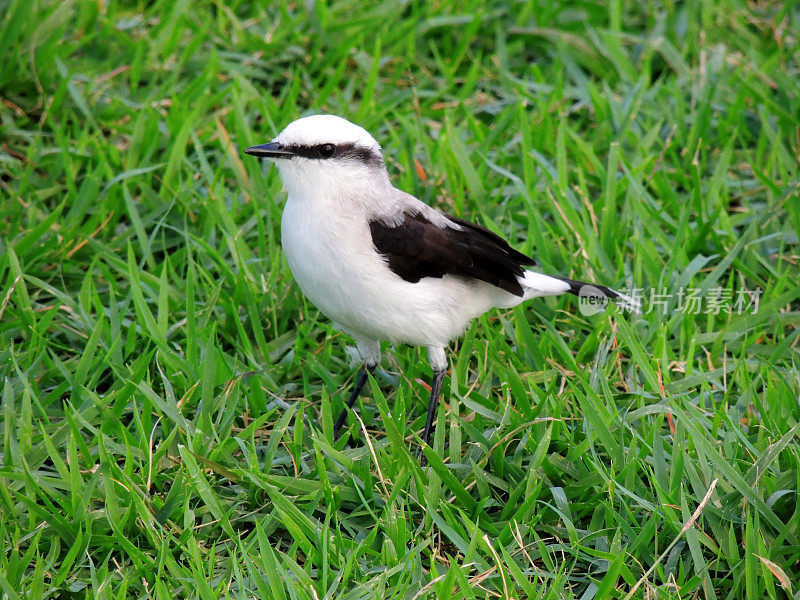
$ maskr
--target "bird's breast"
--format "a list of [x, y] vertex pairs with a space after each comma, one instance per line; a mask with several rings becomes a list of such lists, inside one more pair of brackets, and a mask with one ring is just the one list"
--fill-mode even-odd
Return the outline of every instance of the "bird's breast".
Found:
[[282, 245], [290, 268], [303, 293], [327, 316], [345, 325], [352, 320], [357, 312], [355, 304], [364, 296], [365, 270], [376, 269], [376, 256], [367, 224], [337, 211], [328, 211], [319, 206], [314, 210], [306, 210], [304, 203], [294, 202], [290, 198], [284, 210], [281, 229]]

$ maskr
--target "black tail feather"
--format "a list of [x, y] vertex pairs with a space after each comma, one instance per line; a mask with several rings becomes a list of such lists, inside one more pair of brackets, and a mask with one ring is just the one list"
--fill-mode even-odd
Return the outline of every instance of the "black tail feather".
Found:
[[549, 276], [564, 282], [570, 286], [568, 292], [579, 297], [591, 297], [603, 299], [612, 299], [624, 308], [631, 310], [636, 313], [641, 313], [641, 301], [603, 285], [576, 280], [556, 275], [549, 275]]

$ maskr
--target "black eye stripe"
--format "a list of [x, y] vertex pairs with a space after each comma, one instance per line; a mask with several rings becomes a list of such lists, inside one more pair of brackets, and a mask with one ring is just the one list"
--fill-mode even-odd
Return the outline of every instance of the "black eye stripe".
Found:
[[[286, 149], [291, 151], [294, 155], [305, 158], [321, 160], [332, 159], [349, 159], [371, 164], [383, 165], [383, 160], [379, 151], [353, 143], [343, 143], [345, 144], [291, 145], [284, 146]], [[327, 146], [333, 146], [333, 150], [329, 155], [327, 150], [322, 149]]]

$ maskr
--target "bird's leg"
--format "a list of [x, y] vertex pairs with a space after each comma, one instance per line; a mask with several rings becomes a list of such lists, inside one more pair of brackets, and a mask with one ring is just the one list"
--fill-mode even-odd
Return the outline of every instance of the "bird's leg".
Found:
[[426, 422], [422, 437], [423, 444], [429, 444], [429, 439], [435, 413], [437, 407], [443, 381], [446, 374], [446, 369], [438, 370], [434, 368]]
[[346, 407], [341, 412], [334, 426], [334, 440], [338, 439], [339, 432], [346, 420], [348, 410], [352, 409], [358, 397], [368, 378], [368, 374], [373, 373], [375, 371], [377, 364], [369, 364], [365, 363], [361, 369], [356, 383], [348, 399]]
[[[447, 361], [444, 347], [436, 346], [432, 346], [428, 348], [429, 360], [433, 371], [433, 375], [428, 407], [426, 422], [422, 437], [423, 446], [429, 444], [429, 441], [434, 417], [438, 403], [443, 381], [447, 371]], [[424, 456], [421, 460], [424, 460]]]

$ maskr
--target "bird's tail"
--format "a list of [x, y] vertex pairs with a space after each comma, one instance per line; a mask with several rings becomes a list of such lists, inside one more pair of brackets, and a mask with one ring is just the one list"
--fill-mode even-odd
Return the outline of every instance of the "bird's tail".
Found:
[[536, 297], [570, 293], [580, 298], [582, 303], [586, 303], [586, 308], [595, 307], [591, 312], [599, 312], [601, 306], [605, 305], [609, 299], [614, 300], [616, 304], [625, 310], [629, 310], [635, 313], [641, 313], [641, 301], [637, 299], [602, 285], [575, 280], [555, 275], [547, 275], [531, 271], [526, 271], [524, 277], [520, 280], [525, 292], [524, 299]]

